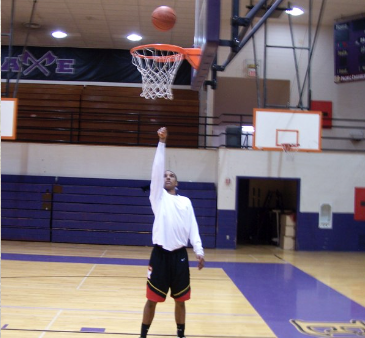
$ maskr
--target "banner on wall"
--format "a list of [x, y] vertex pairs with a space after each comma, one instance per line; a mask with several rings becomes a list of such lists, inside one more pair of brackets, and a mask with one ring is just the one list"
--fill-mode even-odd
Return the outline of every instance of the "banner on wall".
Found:
[[334, 25], [335, 59], [335, 82], [338, 83], [358, 81], [365, 80], [365, 17], [361, 17], [356, 19], [348, 20], [344, 19], [338, 22]]
[[[105, 82], [124, 83], [141, 83], [141, 76], [136, 67], [132, 64], [131, 55], [129, 50], [94, 49], [69, 48], [27, 47], [23, 54], [23, 47], [12, 47], [12, 56], [9, 56], [9, 50], [8, 46], [1, 46], [1, 71], [2, 79], [16, 79], [21, 71], [20, 79], [28, 80], [57, 81]], [[189, 63], [184, 61], [180, 68], [175, 80], [174, 84], [181, 85], [190, 85], [191, 79], [191, 68]]]

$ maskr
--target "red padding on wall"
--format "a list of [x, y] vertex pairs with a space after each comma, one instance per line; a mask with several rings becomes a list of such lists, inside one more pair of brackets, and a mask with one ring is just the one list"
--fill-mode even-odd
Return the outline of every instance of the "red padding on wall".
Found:
[[332, 128], [332, 102], [330, 101], [311, 101], [311, 110], [320, 111], [322, 112], [322, 127], [325, 128]]
[[365, 221], [365, 188], [355, 188], [355, 206], [354, 219], [358, 221]]

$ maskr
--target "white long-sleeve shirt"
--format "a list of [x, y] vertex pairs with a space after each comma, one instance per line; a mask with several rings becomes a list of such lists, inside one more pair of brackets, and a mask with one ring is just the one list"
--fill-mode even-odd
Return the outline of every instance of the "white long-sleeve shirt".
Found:
[[172, 251], [188, 245], [189, 239], [195, 253], [203, 257], [204, 253], [201, 240], [199, 233], [198, 226], [190, 199], [183, 196], [169, 194], [164, 188], [165, 158], [165, 143], [159, 142], [156, 152], [153, 164], [152, 171], [150, 195], [150, 201], [155, 218], [153, 226], [152, 237], [153, 244], [161, 245], [165, 250]]

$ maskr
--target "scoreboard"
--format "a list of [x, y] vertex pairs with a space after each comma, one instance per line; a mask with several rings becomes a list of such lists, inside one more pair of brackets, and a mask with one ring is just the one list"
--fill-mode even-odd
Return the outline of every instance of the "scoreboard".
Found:
[[335, 82], [337, 83], [357, 81], [365, 80], [365, 15], [351, 20], [344, 19], [335, 23], [334, 28], [335, 59]]

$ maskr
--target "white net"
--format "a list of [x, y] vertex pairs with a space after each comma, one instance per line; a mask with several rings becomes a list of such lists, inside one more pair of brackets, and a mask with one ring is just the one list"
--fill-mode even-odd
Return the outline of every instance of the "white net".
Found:
[[284, 152], [294, 152], [298, 151], [299, 147], [299, 144], [294, 144], [285, 143], [281, 144], [281, 145]]
[[135, 65], [142, 76], [142, 92], [140, 96], [149, 99], [163, 98], [172, 100], [173, 96], [171, 88], [175, 78], [178, 69], [185, 56], [181, 52], [166, 50], [160, 50], [153, 47], [145, 47], [141, 46], [141, 48], [133, 51], [132, 54], [132, 63]]
[[295, 144], [283, 143], [285, 144], [281, 144], [284, 154], [284, 159], [285, 157], [286, 161], [290, 161], [293, 162], [295, 157], [294, 158], [294, 154], [298, 151], [300, 145], [299, 144]]

